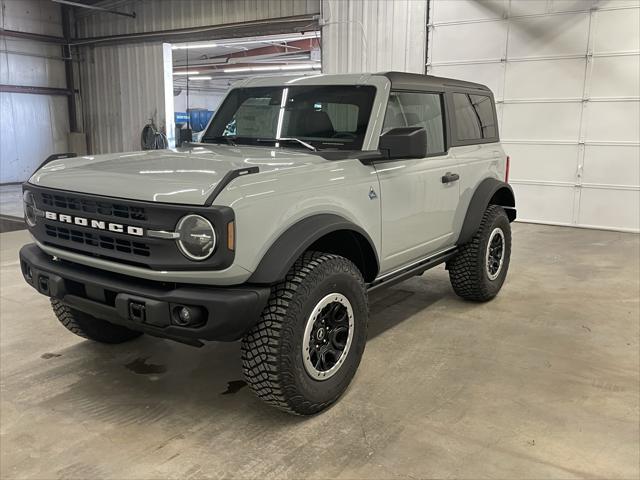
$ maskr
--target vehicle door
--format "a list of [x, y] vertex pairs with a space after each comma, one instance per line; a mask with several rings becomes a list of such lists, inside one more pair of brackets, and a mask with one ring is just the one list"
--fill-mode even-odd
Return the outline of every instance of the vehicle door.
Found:
[[407, 264], [454, 245], [454, 217], [459, 198], [459, 186], [457, 181], [456, 160], [448, 154], [447, 147], [444, 95], [440, 92], [391, 91], [381, 135], [393, 129], [403, 127], [423, 127], [427, 133], [427, 156], [423, 158], [399, 159], [375, 162], [381, 190], [382, 240], [382, 269], [387, 270]]

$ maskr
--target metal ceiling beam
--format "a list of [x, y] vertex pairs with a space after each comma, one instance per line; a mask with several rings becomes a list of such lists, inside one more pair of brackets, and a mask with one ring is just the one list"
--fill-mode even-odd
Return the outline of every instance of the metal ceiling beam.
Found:
[[71, 41], [71, 45], [84, 46], [110, 44], [129, 44], [143, 42], [156, 42], [161, 41], [171, 43], [181, 43], [207, 40], [212, 41], [223, 39], [270, 35], [296, 32], [310, 32], [318, 29], [318, 15], [302, 15], [296, 16], [265, 19], [246, 22], [241, 22], [200, 27], [194, 27], [127, 34], [123, 34], [107, 36], [78, 38]]
[[132, 18], [136, 18], [135, 12], [129, 13], [97, 6], [66, 0], [50, 0], [55, 3], [67, 5], [75, 7], [88, 9], [116, 15], [124, 16]]
[[[212, 56], [202, 55], [195, 58], [190, 58], [188, 63], [191, 70], [196, 67], [203, 68], [220, 66], [226, 68], [233, 66], [238, 66], [237, 63], [259, 63], [259, 59], [276, 59], [280, 63], [286, 62], [286, 55], [306, 54], [307, 60], [311, 50], [320, 43], [314, 38], [309, 38], [290, 42], [286, 45], [271, 45], [263, 47], [258, 47], [239, 52], [235, 52], [219, 55]], [[176, 72], [187, 70], [186, 59], [182, 58], [174, 63], [174, 69]], [[197, 56], [197, 52], [189, 55]]]
[[225, 58], [251, 57], [279, 53], [293, 53], [289, 48], [293, 49], [297, 53], [301, 51], [311, 51], [315, 45], [319, 47], [319, 43], [315, 37], [308, 38], [284, 43], [276, 45], [272, 44], [268, 46], [261, 47], [220, 55], [213, 57], [208, 57], [208, 59]]
[[62, 37], [59, 37], [19, 31], [11, 30], [0, 28], [0, 37], [14, 38], [19, 39], [30, 40], [44, 43], [57, 44], [65, 44], [66, 40]]
[[24, 86], [14, 85], [0, 84], [0, 92], [7, 93], [35, 94], [44, 95], [55, 95], [68, 96], [74, 94], [71, 90], [64, 88], [47, 87], [33, 86]]

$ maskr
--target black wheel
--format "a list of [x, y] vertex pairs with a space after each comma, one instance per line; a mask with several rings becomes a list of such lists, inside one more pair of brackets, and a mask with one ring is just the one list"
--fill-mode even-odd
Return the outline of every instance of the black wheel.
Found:
[[56, 316], [62, 325], [71, 332], [81, 337], [91, 340], [103, 343], [114, 344], [122, 343], [136, 338], [143, 333], [135, 331], [122, 326], [110, 323], [74, 309], [63, 303], [58, 300], [51, 299], [51, 305]]
[[478, 230], [470, 242], [460, 247], [459, 253], [447, 264], [451, 283], [456, 294], [465, 299], [476, 301], [487, 301], [495, 297], [503, 285], [509, 267], [511, 248], [511, 232], [509, 220], [503, 208], [496, 205], [490, 205], [485, 212]]
[[365, 285], [361, 273], [353, 263], [341, 256], [307, 251], [294, 265], [283, 282], [274, 286], [268, 303], [259, 321], [244, 338], [242, 344], [243, 373], [247, 382], [258, 397], [273, 406], [290, 413], [305, 415], [317, 413], [335, 402], [347, 388], [357, 369], [365, 347], [368, 316], [368, 303]]

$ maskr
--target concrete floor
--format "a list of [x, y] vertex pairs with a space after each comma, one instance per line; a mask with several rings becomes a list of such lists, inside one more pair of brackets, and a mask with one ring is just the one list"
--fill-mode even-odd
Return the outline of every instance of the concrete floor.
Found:
[[3, 185], [0, 185], [0, 214], [23, 218], [23, 211], [22, 188], [21, 184], [7, 184]]
[[373, 297], [370, 338], [358, 375], [340, 403], [315, 418], [294, 418], [262, 405], [240, 381], [239, 344], [215, 344], [199, 349], [148, 337], [121, 346], [104, 346], [78, 339], [57, 324], [44, 297], [38, 295], [23, 283], [16, 258], [17, 248], [28, 240], [24, 231], [1, 235], [1, 478], [452, 478], [637, 478], [639, 474], [639, 295], [639, 235], [515, 224], [512, 265], [505, 288], [495, 301], [481, 305], [463, 302], [454, 295], [442, 267]]

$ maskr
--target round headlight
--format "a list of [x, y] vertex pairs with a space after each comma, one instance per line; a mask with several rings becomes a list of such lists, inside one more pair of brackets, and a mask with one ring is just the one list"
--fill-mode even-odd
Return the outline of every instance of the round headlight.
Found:
[[180, 236], [177, 243], [181, 253], [191, 260], [199, 261], [204, 260], [211, 256], [215, 248], [216, 242], [216, 236], [215, 231], [211, 223], [205, 218], [199, 215], [191, 214], [182, 218], [177, 224], [176, 231]]
[[33, 195], [31, 191], [26, 190], [23, 194], [24, 208], [24, 213], [26, 222], [30, 227], [34, 227], [36, 224], [36, 211], [35, 200]]

